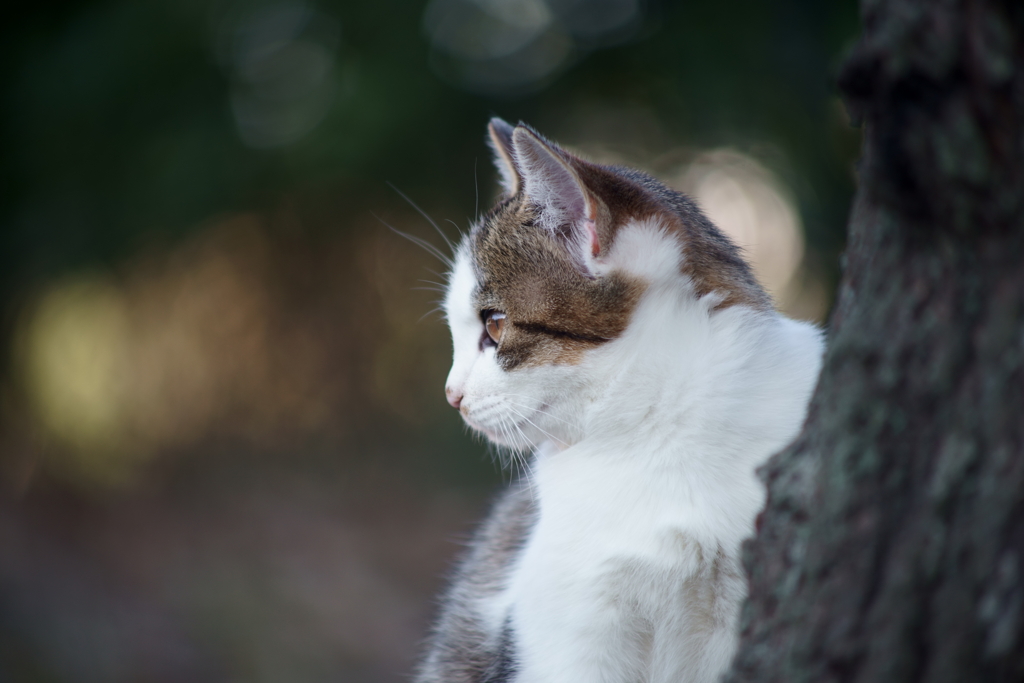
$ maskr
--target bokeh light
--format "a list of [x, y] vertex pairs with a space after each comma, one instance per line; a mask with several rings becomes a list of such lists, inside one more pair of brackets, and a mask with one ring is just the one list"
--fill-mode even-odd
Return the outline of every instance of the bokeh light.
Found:
[[792, 317], [823, 323], [829, 304], [825, 284], [819, 280], [815, 273], [804, 269], [805, 234], [793, 196], [778, 177], [753, 158], [733, 150], [723, 149], [704, 153], [686, 167], [674, 184], [695, 199], [708, 217], [741, 248], [753, 267], [756, 276], [774, 298], [779, 309]]
[[241, 137], [246, 144], [258, 148], [277, 147], [296, 142], [322, 121], [337, 94], [338, 86], [335, 65], [339, 31], [337, 22], [303, 2], [282, 2], [264, 6], [235, 3], [220, 18], [215, 47], [221, 65], [231, 82], [230, 95], [231, 109]]
[[35, 416], [52, 437], [62, 441], [76, 457], [76, 463], [87, 470], [86, 474], [107, 479], [122, 466], [118, 459], [124, 455], [123, 440], [128, 429], [126, 422], [127, 397], [125, 357], [130, 350], [127, 305], [118, 288], [100, 274], [90, 273], [60, 281], [44, 294], [20, 333], [17, 365], [21, 370]]
[[627, 38], [641, 26], [643, 18], [642, 0], [430, 0], [424, 14], [424, 28], [435, 50], [432, 63], [439, 75], [475, 92], [504, 96], [520, 95], [540, 87], [551, 77], [586, 50], [619, 42]]

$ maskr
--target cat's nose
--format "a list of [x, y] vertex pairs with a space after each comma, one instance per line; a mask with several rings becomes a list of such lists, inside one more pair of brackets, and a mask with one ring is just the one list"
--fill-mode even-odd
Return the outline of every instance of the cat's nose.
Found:
[[446, 387], [445, 391], [448, 402], [453, 408], [459, 409], [463, 398], [463, 395], [449, 387]]

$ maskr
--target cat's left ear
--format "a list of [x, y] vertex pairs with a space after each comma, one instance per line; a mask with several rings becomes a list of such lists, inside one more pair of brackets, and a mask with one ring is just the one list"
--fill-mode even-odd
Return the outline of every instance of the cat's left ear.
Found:
[[521, 176], [514, 163], [513, 150], [513, 134], [514, 128], [504, 120], [494, 116], [488, 124], [488, 143], [493, 152], [495, 165], [500, 175], [502, 187], [508, 196], [513, 196], [517, 194], [521, 185]]
[[603, 249], [598, 234], [599, 201], [587, 187], [569, 161], [569, 155], [544, 140], [526, 126], [520, 125], [513, 132], [514, 159], [522, 177], [525, 195], [541, 208], [540, 224], [562, 239], [588, 275], [596, 276], [596, 260]]

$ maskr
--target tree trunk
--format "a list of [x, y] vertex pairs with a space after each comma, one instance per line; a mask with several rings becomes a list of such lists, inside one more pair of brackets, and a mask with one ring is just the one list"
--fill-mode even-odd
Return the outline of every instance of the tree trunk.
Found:
[[1024, 680], [1024, 1], [1008, 0], [862, 0], [864, 34], [844, 68], [840, 82], [853, 115], [863, 121], [865, 144], [843, 278], [824, 368], [803, 435], [764, 469], [770, 495], [759, 535], [745, 549], [752, 594], [744, 612], [740, 650], [727, 682], [933, 682], [982, 683]]

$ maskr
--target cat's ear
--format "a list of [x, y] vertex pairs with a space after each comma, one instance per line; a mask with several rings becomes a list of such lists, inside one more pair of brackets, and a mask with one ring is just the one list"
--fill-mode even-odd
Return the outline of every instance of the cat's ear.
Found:
[[526, 126], [521, 125], [514, 129], [513, 144], [516, 165], [520, 172], [526, 196], [541, 208], [540, 224], [555, 234], [566, 239], [573, 254], [590, 275], [594, 274], [594, 260], [599, 256], [601, 249], [597, 228], [598, 212], [598, 201], [588, 189], [567, 159], [568, 154], [548, 143]]
[[517, 194], [521, 185], [521, 176], [515, 165], [513, 147], [513, 127], [502, 119], [495, 117], [490, 120], [488, 127], [488, 143], [492, 150], [495, 164], [500, 176], [502, 187], [508, 196], [513, 196]]

